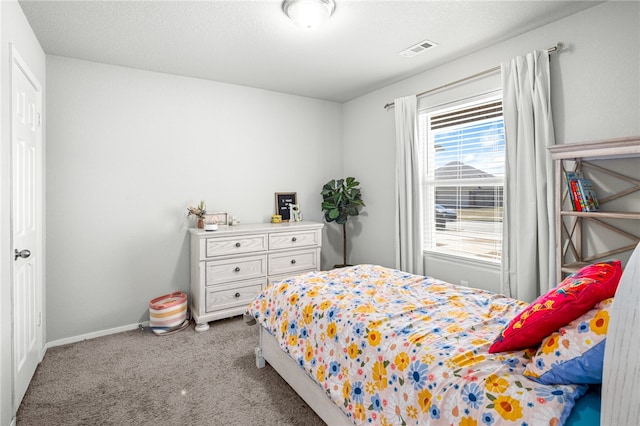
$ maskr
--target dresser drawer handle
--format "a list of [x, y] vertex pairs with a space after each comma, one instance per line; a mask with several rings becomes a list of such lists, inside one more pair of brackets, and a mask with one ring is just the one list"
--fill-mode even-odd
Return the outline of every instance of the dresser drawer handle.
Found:
[[239, 272], [240, 271], [240, 267], [236, 267], [234, 270], [235, 272]]
[[241, 245], [241, 243], [240, 242], [236, 242], [235, 247], [240, 247]]
[[294, 260], [293, 258], [291, 261], [291, 264], [295, 264], [296, 262], [295, 258]]
[[297, 238], [296, 237], [292, 237], [291, 241], [294, 242], [298, 241], [297, 240]]
[[240, 293], [238, 292], [236, 292], [234, 296], [237, 298], [241, 297], [240, 296]]

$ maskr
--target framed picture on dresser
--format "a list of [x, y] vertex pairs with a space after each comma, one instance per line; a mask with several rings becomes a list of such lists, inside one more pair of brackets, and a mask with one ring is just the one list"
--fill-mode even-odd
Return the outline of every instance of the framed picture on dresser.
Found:
[[218, 224], [219, 225], [228, 225], [228, 213], [224, 212], [217, 212], [206, 215], [215, 220], [211, 221]]
[[291, 220], [291, 213], [289, 210], [289, 204], [297, 204], [297, 192], [291, 192], [287, 193], [283, 192], [279, 192], [275, 194], [275, 204], [276, 214], [282, 216], [282, 221], [285, 222]]

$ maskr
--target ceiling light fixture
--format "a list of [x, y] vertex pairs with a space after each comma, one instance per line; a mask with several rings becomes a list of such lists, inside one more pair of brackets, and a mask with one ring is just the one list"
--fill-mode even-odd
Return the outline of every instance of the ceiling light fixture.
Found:
[[325, 22], [332, 14], [335, 9], [335, 4], [334, 0], [285, 0], [283, 4], [283, 11], [291, 20], [297, 24], [306, 28], [313, 28]]

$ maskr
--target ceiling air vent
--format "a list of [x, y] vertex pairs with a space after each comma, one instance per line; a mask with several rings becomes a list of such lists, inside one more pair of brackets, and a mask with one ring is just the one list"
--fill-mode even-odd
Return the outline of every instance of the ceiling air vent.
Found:
[[425, 40], [413, 46], [412, 46], [405, 50], [399, 53], [402, 56], [409, 58], [426, 51], [437, 46], [437, 44], [429, 40]]

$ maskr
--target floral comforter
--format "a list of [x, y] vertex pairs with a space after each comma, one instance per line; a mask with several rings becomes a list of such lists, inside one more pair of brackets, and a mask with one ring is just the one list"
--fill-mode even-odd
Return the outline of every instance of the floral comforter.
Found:
[[280, 346], [299, 364], [355, 424], [486, 425], [555, 425], [564, 423], [576, 399], [587, 389], [583, 386], [546, 386], [531, 381], [522, 374], [534, 351], [523, 351], [489, 354], [487, 349], [500, 331], [526, 304], [494, 293], [459, 286], [374, 265], [359, 265], [354, 267], [306, 274], [277, 283], [264, 290], [251, 305], [250, 312], [279, 342]]

